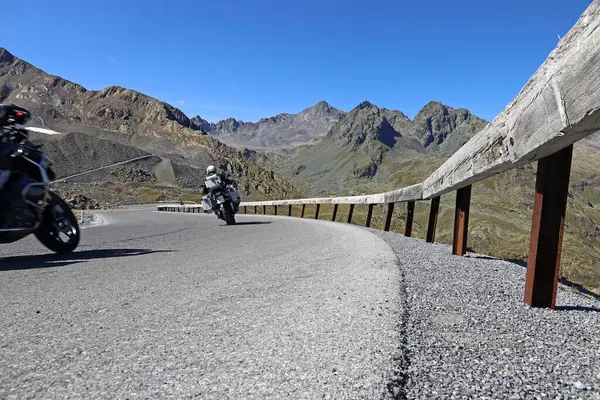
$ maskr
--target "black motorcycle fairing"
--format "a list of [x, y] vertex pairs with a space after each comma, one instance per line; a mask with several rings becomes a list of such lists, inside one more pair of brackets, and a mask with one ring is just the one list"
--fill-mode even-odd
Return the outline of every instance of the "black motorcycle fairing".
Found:
[[[22, 173], [40, 181], [42, 180], [40, 169], [25, 158], [23, 156], [38, 164], [42, 162], [43, 153], [39, 149], [40, 146], [36, 146], [28, 140], [24, 140], [15, 143], [14, 141], [4, 140], [1, 146], [2, 152], [0, 155], [0, 169], [13, 171], [16, 173]], [[52, 181], [55, 177], [54, 171], [50, 171], [53, 176], [48, 178]]]
[[[42, 146], [36, 146], [28, 140], [28, 131], [21, 126], [30, 118], [30, 113], [25, 109], [14, 105], [2, 106], [0, 118], [0, 169], [4, 169], [2, 176], [6, 177], [7, 170], [10, 176], [0, 189], [0, 243], [11, 243], [21, 239], [32, 233], [47, 248], [56, 253], [62, 254], [74, 251], [78, 246], [80, 239], [80, 232], [78, 222], [69, 205], [46, 186], [57, 176], [49, 167], [52, 162], [38, 149]], [[10, 92], [10, 86], [4, 85], [0, 90], [0, 101], [5, 100]]]
[[[37, 146], [28, 140], [27, 130], [16, 126], [25, 122], [30, 118], [30, 112], [23, 108], [12, 104], [3, 106], [3, 114], [0, 120], [0, 170], [9, 170], [11, 175], [9, 179], [0, 190], [0, 229], [35, 229], [42, 213], [46, 191], [43, 186], [44, 179], [41, 169], [49, 163], [43, 163], [44, 154], [38, 149], [42, 146]], [[22, 232], [2, 232], [0, 242], [17, 240], [22, 236]], [[54, 172], [50, 171], [49, 175], [55, 176]]]
[[0, 125], [21, 125], [25, 124], [29, 120], [31, 116], [30, 112], [26, 109], [12, 104], [6, 104], [8, 105], [3, 105], [4, 111], [0, 120]]
[[[13, 174], [0, 193], [0, 229], [13, 228], [34, 228], [37, 220], [40, 217], [42, 209], [38, 209], [27, 203], [23, 197], [23, 191], [27, 185], [38, 182], [27, 176], [20, 174]], [[35, 203], [43, 200], [45, 194], [41, 188], [33, 186], [25, 195], [28, 201]]]

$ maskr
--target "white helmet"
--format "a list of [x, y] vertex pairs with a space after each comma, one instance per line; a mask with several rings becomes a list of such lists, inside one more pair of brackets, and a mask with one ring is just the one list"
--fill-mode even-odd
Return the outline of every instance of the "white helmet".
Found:
[[216, 174], [217, 170], [215, 166], [213, 165], [209, 165], [206, 171], [207, 175], [209, 175]]

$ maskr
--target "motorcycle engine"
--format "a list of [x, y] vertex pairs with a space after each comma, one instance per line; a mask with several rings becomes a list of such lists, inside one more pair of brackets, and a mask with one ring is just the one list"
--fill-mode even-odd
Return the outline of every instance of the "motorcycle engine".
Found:
[[0, 193], [0, 229], [17, 228], [29, 228], [34, 226], [38, 217], [30, 205], [26, 203], [22, 197], [21, 192], [26, 185], [35, 181], [27, 177], [24, 177], [16, 181], [13, 180], [9, 181]]

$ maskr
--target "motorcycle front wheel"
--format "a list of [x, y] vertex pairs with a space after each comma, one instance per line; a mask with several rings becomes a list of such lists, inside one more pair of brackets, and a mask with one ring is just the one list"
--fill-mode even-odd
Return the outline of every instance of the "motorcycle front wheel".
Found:
[[34, 234], [40, 242], [50, 250], [60, 254], [71, 252], [77, 248], [80, 240], [80, 229], [76, 218], [70, 208], [59, 196], [50, 191], [50, 200], [43, 214], [43, 218], [40, 226]]
[[233, 209], [233, 205], [229, 201], [224, 207], [223, 212], [225, 221], [227, 225], [231, 225], [235, 224], [235, 218]]

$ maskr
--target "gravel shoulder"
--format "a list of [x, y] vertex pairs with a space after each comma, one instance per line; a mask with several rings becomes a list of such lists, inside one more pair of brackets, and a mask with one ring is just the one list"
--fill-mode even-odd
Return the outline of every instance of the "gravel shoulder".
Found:
[[557, 310], [533, 309], [523, 304], [525, 268], [513, 263], [473, 254], [463, 257], [452, 256], [450, 246], [426, 243], [422, 240], [372, 229], [363, 228], [384, 239], [396, 253], [403, 277], [407, 296], [406, 334], [404, 351], [407, 359], [407, 380], [404, 390], [407, 397], [412, 399], [463, 398], [494, 399], [527, 399], [562, 398], [600, 399], [600, 302], [560, 285], [557, 297]]

